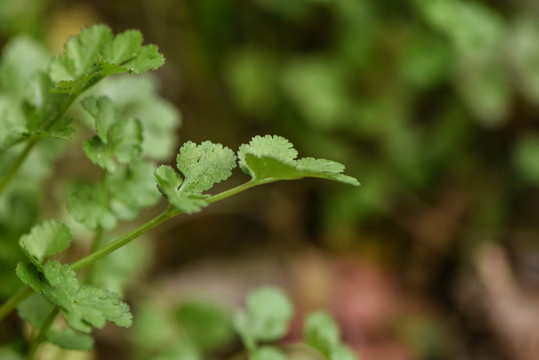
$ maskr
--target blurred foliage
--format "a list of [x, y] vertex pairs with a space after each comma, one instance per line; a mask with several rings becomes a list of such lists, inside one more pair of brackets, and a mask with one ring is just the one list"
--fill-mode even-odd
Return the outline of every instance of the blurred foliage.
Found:
[[[210, 138], [233, 145], [251, 134], [272, 132], [290, 139], [302, 154], [326, 156], [349, 165], [348, 173], [359, 178], [364, 186], [359, 190], [310, 182], [306, 185], [290, 185], [288, 195], [301, 203], [304, 219], [292, 227], [283, 220], [266, 220], [276, 238], [287, 232], [290, 238], [298, 238], [335, 251], [356, 252], [393, 268], [402, 287], [439, 307], [437, 320], [420, 318], [402, 324], [402, 340], [422, 359], [454, 359], [446, 344], [459, 342], [469, 358], [483, 356], [506, 359], [492, 332], [459, 310], [458, 284], [472, 275], [475, 250], [483, 241], [500, 242], [514, 255], [515, 268], [536, 274], [539, 237], [537, 226], [539, 171], [539, 4], [535, 1], [410, 0], [397, 2], [357, 0], [196, 0], [172, 1], [122, 0], [113, 2], [95, 1], [90, 5], [94, 16], [121, 29], [138, 27], [166, 54], [168, 63], [160, 75], [164, 94], [180, 105], [185, 119], [180, 137], [195, 140]], [[55, 32], [60, 25], [52, 22], [79, 5], [76, 1], [37, 1], [30, 7], [20, 0], [0, 0], [0, 30], [3, 44], [14, 34], [30, 35], [4, 49], [1, 78], [14, 75], [9, 68], [9, 55]], [[115, 84], [104, 83], [101, 91], [124, 105], [126, 114], [138, 108], [157, 135], [145, 143], [156, 159], [166, 160], [166, 149], [177, 144], [162, 144], [159, 134], [174, 131], [163, 122], [152, 122], [151, 113], [163, 112], [162, 118], [172, 118], [170, 107], [150, 97], [155, 80], [126, 78], [133, 94], [115, 90]], [[3, 239], [16, 239], [36, 221], [43, 206], [35, 202], [36, 185], [21, 183], [0, 205], [0, 213], [18, 212], [17, 223], [0, 223]], [[8, 273], [21, 255], [14, 241], [0, 241], [0, 272]], [[46, 176], [51, 159], [45, 161], [35, 157], [25, 170], [34, 179]], [[190, 346], [178, 342], [159, 358], [175, 358], [176, 351], [187, 351], [195, 358], [200, 355]], [[163, 321], [141, 336], [157, 336], [157, 329], [167, 332], [161, 339], [174, 337], [178, 330], [168, 332], [167, 315], [163, 315]], [[282, 214], [278, 196], [266, 198], [268, 214]], [[0, 107], [22, 94], [16, 88], [3, 90]], [[35, 61], [43, 50], [36, 44], [26, 66], [42, 66]], [[0, 295], [8, 294], [17, 284], [8, 280], [0, 282]], [[190, 255], [203, 257], [211, 246], [192, 246]], [[233, 234], [253, 247], [251, 239], [240, 229]], [[444, 315], [452, 324], [436, 325]], [[477, 344], [467, 344], [463, 337], [477, 339]], [[220, 249], [228, 255], [238, 248]], [[284, 214], [295, 214], [291, 205]], [[2, 348], [9, 355], [12, 348]], [[138, 316], [144, 319], [144, 308]]]

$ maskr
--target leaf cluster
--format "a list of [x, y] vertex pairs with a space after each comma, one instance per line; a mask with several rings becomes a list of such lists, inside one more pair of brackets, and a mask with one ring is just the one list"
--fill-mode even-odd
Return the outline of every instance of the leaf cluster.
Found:
[[19, 315], [38, 328], [43, 325], [47, 316], [57, 307], [63, 315], [68, 325], [78, 333], [68, 329], [52, 330], [48, 335], [50, 341], [62, 347], [81, 349], [87, 349], [91, 348], [93, 341], [88, 337], [77, 332], [89, 333], [93, 327], [103, 328], [107, 319], [119, 326], [128, 327], [132, 322], [132, 316], [127, 305], [119, 300], [119, 296], [115, 293], [88, 285], [80, 286], [75, 273], [69, 265], [60, 263], [56, 261], [46, 261], [46, 258], [56, 254], [66, 249], [71, 241], [71, 232], [67, 226], [55, 221], [51, 221], [35, 225], [29, 233], [20, 238], [20, 245], [31, 262], [30, 264], [19, 263], [16, 269], [17, 275], [23, 283], [31, 287], [40, 297], [33, 296], [19, 306]]
[[[132, 316], [128, 306], [112, 288], [121, 291], [126, 277], [137, 265], [102, 263], [102, 269], [119, 272], [108, 282], [103, 280], [103, 273], [90, 271], [84, 283], [80, 283], [74, 270], [91, 265], [167, 219], [182, 213], [195, 213], [213, 202], [226, 198], [254, 186], [281, 180], [293, 180], [308, 177], [322, 178], [359, 186], [356, 179], [343, 174], [344, 165], [329, 160], [297, 157], [298, 153], [289, 141], [279, 136], [256, 136], [236, 152], [225, 146], [207, 141], [198, 144], [188, 141], [180, 148], [176, 158], [176, 169], [168, 165], [155, 166], [152, 160], [166, 158], [174, 137], [170, 136], [179, 116], [167, 103], [146, 94], [153, 94], [155, 87], [144, 79], [140, 84], [151, 86], [145, 90], [124, 91], [108, 84], [81, 101], [79, 110], [93, 125], [96, 133], [82, 145], [86, 157], [102, 171], [101, 181], [76, 187], [67, 201], [67, 209], [72, 217], [95, 233], [92, 253], [71, 265], [52, 259], [69, 247], [73, 236], [69, 227], [62, 222], [53, 220], [40, 223], [18, 234], [20, 248], [29, 261], [17, 264], [15, 275], [34, 292], [26, 299], [22, 296], [0, 307], [1, 318], [18, 303], [19, 315], [35, 327], [37, 333], [31, 340], [30, 359], [43, 339], [68, 349], [89, 350], [94, 342], [88, 334], [95, 328], [102, 328], [107, 321], [123, 327], [132, 326]], [[121, 73], [140, 73], [158, 68], [165, 60], [154, 45], [142, 45], [142, 35], [137, 30], [129, 30], [115, 36], [105, 25], [96, 25], [81, 31], [79, 35], [68, 40], [63, 54], [53, 58], [48, 65], [28, 60], [29, 74], [22, 72], [15, 60], [22, 52], [38, 54], [41, 50], [27, 42], [16, 43], [0, 65], [0, 80], [5, 81], [2, 87], [12, 91], [7, 98], [0, 97], [0, 125], [6, 124], [6, 131], [0, 137], [0, 153], [26, 140], [26, 148], [11, 158], [0, 159], [0, 164], [11, 163], [7, 176], [0, 179], [0, 192], [15, 175], [32, 149], [44, 138], [68, 138], [73, 130], [67, 112], [78, 97], [109, 75]], [[279, 340], [286, 334], [293, 310], [290, 300], [278, 288], [266, 287], [249, 294], [246, 310], [237, 312], [232, 321], [222, 310], [196, 302], [187, 302], [177, 309], [175, 316], [185, 340], [163, 353], [164, 358], [182, 356], [198, 358], [203, 351], [216, 348], [231, 340], [234, 326], [254, 359], [280, 359], [285, 356], [278, 348], [258, 345]], [[159, 199], [159, 192], [171, 203], [166, 211], [129, 233], [113, 241], [103, 235], [104, 231], [115, 228], [119, 220], [134, 220], [141, 209], [154, 205]], [[216, 184], [227, 180], [238, 163], [241, 170], [250, 176], [250, 180], [239, 186], [214, 195], [206, 193]], [[338, 339], [325, 340], [325, 335], [311, 332], [308, 340], [330, 359], [336, 359], [332, 354], [340, 349]], [[59, 312], [65, 320], [65, 327], [54, 321]], [[166, 144], [155, 149], [152, 145], [162, 141]], [[60, 151], [48, 155], [51, 161]]]
[[263, 137], [256, 136], [247, 144], [240, 145], [237, 155], [230, 149], [219, 144], [214, 144], [208, 141], [198, 145], [188, 142], [182, 146], [177, 157], [177, 167], [183, 177], [170, 166], [166, 165], [160, 166], [155, 173], [155, 179], [161, 192], [178, 211], [190, 213], [196, 212], [209, 204], [210, 196], [202, 193], [211, 189], [213, 185], [229, 178], [232, 170], [236, 167], [236, 156], [239, 160], [239, 168], [252, 178], [247, 186], [254, 186], [276, 181], [301, 179], [307, 177], [323, 178], [357, 186], [359, 183], [355, 178], [342, 174], [345, 168], [342, 164], [324, 159], [305, 158], [297, 159], [298, 153], [287, 139], [279, 136], [267, 135]]
[[[29, 137], [39, 137], [68, 138], [74, 130], [70, 126], [72, 119], [63, 115], [78, 96], [109, 75], [121, 73], [141, 73], [159, 68], [164, 62], [164, 58], [155, 45], [142, 45], [142, 34], [137, 30], [129, 30], [114, 36], [110, 28], [104, 25], [95, 25], [81, 31], [79, 35], [72, 37], [66, 42], [63, 54], [56, 56], [48, 64], [46, 52], [41, 46], [23, 38], [16, 41], [6, 49], [7, 55], [3, 57], [0, 67], [0, 88], [7, 90], [11, 96], [9, 104], [0, 98], [0, 123], [5, 129], [0, 136], [0, 150], [5, 150]], [[29, 58], [21, 63], [18, 59]]]

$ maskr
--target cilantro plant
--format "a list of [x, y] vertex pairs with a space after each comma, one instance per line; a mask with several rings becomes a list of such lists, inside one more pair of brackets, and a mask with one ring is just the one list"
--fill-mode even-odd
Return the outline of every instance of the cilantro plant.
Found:
[[[32, 359], [41, 343], [47, 341], [66, 349], [87, 350], [93, 347], [92, 328], [103, 328], [107, 321], [122, 327], [132, 326], [133, 318], [129, 306], [122, 301], [118, 293], [97, 285], [94, 266], [102, 259], [167, 220], [182, 214], [196, 213], [214, 202], [225, 199], [253, 187], [281, 180], [293, 180], [310, 177], [332, 180], [351, 185], [358, 185], [357, 179], [343, 174], [344, 165], [326, 159], [300, 158], [290, 141], [278, 136], [256, 136], [236, 152], [225, 146], [207, 141], [198, 144], [188, 141], [180, 148], [176, 158], [176, 169], [169, 165], [156, 166], [155, 161], [166, 159], [169, 155], [153, 146], [156, 142], [174, 143], [166, 134], [173, 133], [170, 108], [158, 99], [145, 106], [143, 101], [128, 101], [130, 88], [108, 84], [97, 91], [102, 80], [111, 75], [121, 73], [138, 74], [161, 67], [165, 60], [154, 45], [142, 45], [142, 36], [137, 30], [129, 30], [115, 36], [104, 24], [81, 30], [81, 34], [68, 40], [63, 54], [53, 58], [48, 65], [36, 64], [29, 73], [17, 72], [18, 66], [8, 59], [0, 64], [0, 80], [14, 79], [14, 84], [2, 83], [2, 89], [12, 90], [0, 102], [0, 122], [2, 126], [0, 141], [0, 201], [5, 201], [23, 190], [26, 164], [33, 165], [35, 153], [46, 156], [50, 164], [62, 152], [57, 144], [70, 138], [76, 128], [82, 126], [72, 120], [72, 114], [82, 118], [95, 134], [83, 142], [82, 148], [87, 158], [101, 170], [101, 181], [74, 187], [67, 201], [67, 209], [71, 217], [94, 234], [90, 254], [72, 262], [64, 263], [73, 236], [71, 227], [64, 221], [52, 220], [35, 223], [23, 232], [18, 229], [18, 244], [27, 259], [16, 264], [15, 274], [25, 287], [9, 297], [0, 307], [0, 321], [16, 308], [20, 317], [28, 322], [34, 329], [29, 339], [28, 359]], [[284, 359], [286, 353], [274, 343], [285, 335], [292, 315], [292, 304], [279, 289], [263, 288], [248, 296], [246, 310], [238, 312], [233, 319], [234, 326], [252, 359]], [[353, 353], [340, 343], [337, 326], [327, 314], [317, 313], [307, 317], [304, 342], [328, 359], [353, 359]], [[141, 209], [154, 206], [162, 195], [170, 204], [162, 213], [120, 237], [110, 240], [110, 234], [120, 221], [136, 219]], [[250, 179], [242, 184], [219, 193], [208, 193], [214, 185], [229, 179], [237, 164]], [[154, 118], [147, 114], [163, 114], [164, 125], [155, 124]], [[189, 322], [192, 329], [200, 328], [195, 318]], [[76, 272], [88, 267], [85, 277], [78, 276]], [[60, 313], [66, 325], [55, 320]], [[126, 84], [125, 78], [116, 84]]]

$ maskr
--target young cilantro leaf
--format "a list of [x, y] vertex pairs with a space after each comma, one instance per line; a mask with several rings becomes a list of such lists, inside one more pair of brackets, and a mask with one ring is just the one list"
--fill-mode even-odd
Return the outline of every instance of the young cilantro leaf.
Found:
[[164, 196], [168, 198], [172, 198], [184, 180], [181, 177], [171, 166], [167, 165], [162, 165], [155, 171], [154, 176], [159, 190]]
[[355, 178], [342, 174], [344, 170], [344, 165], [336, 162], [324, 159], [304, 158], [296, 160], [297, 152], [289, 141], [279, 136], [271, 136], [267, 135], [263, 137], [257, 136], [252, 139], [249, 144], [245, 144], [241, 145], [238, 152], [239, 163], [241, 170], [251, 176], [252, 180], [260, 183], [264, 183], [282, 180], [291, 180], [300, 179], [306, 177], [314, 177], [327, 179], [341, 182], [352, 185], [359, 185], [359, 183]]
[[72, 37], [65, 43], [65, 50], [63, 54], [54, 58], [51, 63], [49, 71], [50, 77], [54, 82], [65, 81], [73, 81], [85, 75], [96, 71], [96, 64], [104, 47], [112, 42], [113, 36], [110, 28], [104, 25], [94, 25], [94, 26], [83, 29], [78, 36]]
[[185, 178], [181, 186], [180, 191], [199, 194], [209, 189], [215, 184], [227, 179], [231, 176], [231, 172], [236, 166], [236, 156], [232, 150], [220, 144], [215, 144], [208, 141], [204, 141], [199, 145], [189, 141], [182, 146], [177, 157], [177, 168], [181, 171]]
[[58, 306], [69, 326], [76, 330], [89, 333], [93, 327], [104, 327], [106, 319], [121, 327], [129, 327], [133, 321], [128, 305], [120, 301], [117, 294], [101, 289], [89, 286], [80, 287], [75, 273], [69, 265], [63, 265], [56, 261], [45, 263], [42, 274], [33, 264], [26, 265], [20, 262], [15, 272], [23, 282], [45, 297], [50, 302]]
[[128, 30], [117, 35], [112, 42], [108, 42], [103, 48], [102, 55], [104, 60], [112, 64], [120, 64], [135, 57], [142, 44], [143, 38], [139, 30]]
[[81, 105], [87, 113], [94, 118], [97, 135], [103, 143], [108, 143], [108, 133], [113, 126], [121, 117], [113, 102], [107, 96], [102, 96], [98, 98], [90, 96], [81, 101]]
[[185, 193], [178, 190], [183, 181], [181, 177], [171, 166], [165, 165], [161, 165], [155, 172], [154, 176], [159, 190], [168, 200], [175, 207], [183, 212], [190, 213], [198, 212], [204, 207], [208, 205], [206, 200], [207, 196], [199, 194]]
[[273, 136], [267, 135], [263, 137], [259, 136], [254, 136], [248, 144], [242, 144], [239, 149], [238, 156], [240, 163], [240, 168], [245, 172], [249, 174], [249, 168], [245, 162], [245, 155], [248, 153], [261, 157], [270, 156], [280, 160], [281, 162], [293, 165], [298, 154], [298, 153], [294, 148], [292, 143], [285, 138], [275, 135]]
[[158, 84], [157, 79], [149, 74], [138, 76], [118, 76], [113, 79], [107, 79], [95, 86], [95, 92], [106, 96], [113, 100], [114, 104], [124, 116], [138, 119], [142, 124], [144, 136], [142, 147], [144, 156], [153, 159], [163, 161], [168, 159], [177, 152], [176, 143], [177, 133], [176, 129], [180, 122], [180, 115], [178, 111], [171, 103], [156, 95], [158, 91]]
[[32, 228], [29, 234], [23, 235], [20, 239], [19, 243], [24, 252], [27, 254], [31, 261], [37, 264], [41, 264], [46, 257], [60, 252], [66, 249], [69, 245], [72, 238], [72, 234], [67, 226], [59, 222], [52, 220], [36, 225]]
[[84, 100], [82, 104], [85, 109], [95, 120], [98, 135], [84, 142], [83, 148], [89, 159], [96, 164], [110, 172], [114, 172], [117, 168], [116, 161], [123, 164], [127, 164], [138, 158], [142, 151], [142, 128], [140, 122], [134, 119], [123, 119], [112, 103], [109, 98], [103, 97], [97, 99], [90, 97]]
[[232, 150], [219, 144], [216, 144], [206, 141], [199, 145], [191, 142], [185, 143], [181, 148], [177, 157], [177, 166], [184, 176], [184, 179], [169, 166], [160, 166], [155, 173], [155, 178], [158, 187], [162, 194], [168, 198], [170, 203], [178, 209], [184, 212], [189, 213], [197, 212], [208, 203], [205, 199], [209, 196], [201, 193], [208, 190], [215, 184], [227, 179], [231, 174], [232, 169], [236, 166], [236, 158]]
[[278, 349], [274, 347], [266, 346], [259, 348], [251, 352], [250, 357], [251, 360], [287, 360], [287, 358], [283, 352]]
[[272, 287], [268, 286], [257, 289], [249, 294], [247, 298], [247, 309], [236, 313], [233, 320], [235, 329], [239, 334], [247, 348], [251, 351], [256, 347], [256, 342], [261, 341], [270, 341], [275, 340], [285, 335], [288, 329], [289, 323], [293, 313], [293, 306], [285, 293], [277, 287]]
[[164, 59], [163, 55], [158, 52], [157, 46], [153, 45], [148, 45], [140, 48], [140, 49], [136, 56], [122, 65], [123, 68], [127, 71], [139, 74], [150, 70], [154, 70], [160, 67], [164, 63]]
[[57, 85], [57, 91], [77, 93], [92, 81], [96, 81], [111, 74], [126, 72], [140, 73], [156, 69], [164, 63], [164, 56], [158, 52], [157, 46], [152, 45], [142, 46], [142, 36], [138, 30], [128, 30], [114, 37], [110, 29], [104, 25], [96, 25], [82, 30], [78, 36], [70, 38], [65, 45], [65, 52], [61, 55], [54, 58], [49, 69], [50, 77]]

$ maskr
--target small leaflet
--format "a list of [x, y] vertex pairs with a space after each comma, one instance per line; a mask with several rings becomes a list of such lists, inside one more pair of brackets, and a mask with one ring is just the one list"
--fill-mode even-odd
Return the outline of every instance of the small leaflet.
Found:
[[65, 50], [63, 54], [54, 58], [51, 63], [49, 73], [51, 80], [57, 84], [56, 91], [78, 93], [94, 81], [112, 74], [125, 72], [132, 73], [141, 73], [158, 68], [164, 64], [164, 58], [155, 45], [142, 45], [142, 34], [137, 30], [129, 30], [114, 36], [110, 28], [101, 24], [83, 29], [78, 36], [72, 37], [65, 43]]
[[58, 306], [69, 326], [78, 331], [89, 333], [93, 327], [103, 328], [107, 319], [119, 326], [128, 327], [132, 325], [132, 317], [128, 305], [119, 300], [118, 294], [91, 286], [80, 286], [75, 273], [69, 265], [63, 265], [56, 261], [49, 261], [44, 265], [42, 274], [33, 264], [26, 265], [20, 262], [16, 269], [16, 272], [21, 281], [43, 296], [50, 302]]
[[227, 179], [231, 176], [231, 171], [236, 167], [236, 157], [232, 150], [220, 144], [216, 144], [206, 141], [198, 145], [189, 141], [182, 146], [177, 157], [177, 167], [183, 175], [183, 179], [171, 166], [166, 165], [160, 166], [155, 173], [155, 178], [158, 187], [162, 194], [168, 198], [169, 202], [179, 210], [188, 213], [198, 212], [209, 203], [205, 200], [210, 196], [202, 193], [210, 189], [215, 184]]
[[72, 234], [67, 226], [57, 221], [48, 221], [34, 226], [29, 233], [21, 237], [19, 243], [24, 252], [25, 252], [34, 263], [39, 264], [47, 257], [58, 253], [66, 249], [69, 245], [72, 238]]
[[298, 153], [290, 142], [283, 137], [266, 135], [265, 137], [256, 136], [247, 144], [241, 145], [238, 152], [239, 165], [243, 172], [251, 176], [252, 180], [260, 183], [264, 183], [282, 180], [292, 180], [310, 177], [323, 178], [357, 186], [359, 183], [356, 178], [342, 174], [345, 168], [342, 164], [330, 160], [322, 159], [306, 158], [296, 159]]

